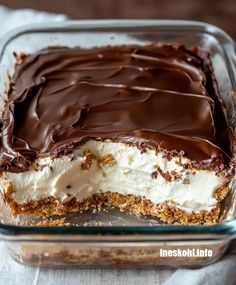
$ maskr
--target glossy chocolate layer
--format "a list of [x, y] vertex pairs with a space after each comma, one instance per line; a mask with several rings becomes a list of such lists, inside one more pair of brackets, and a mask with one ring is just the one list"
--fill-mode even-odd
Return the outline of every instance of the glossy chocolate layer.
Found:
[[214, 88], [208, 59], [204, 62], [195, 52], [187, 50], [183, 47], [161, 46], [147, 46], [143, 47], [129, 46], [119, 46], [82, 50], [78, 48], [49, 48], [28, 56], [23, 63], [17, 65], [8, 102], [5, 109], [2, 132], [1, 169], [13, 171], [25, 171], [37, 157], [46, 155], [59, 156], [70, 151], [76, 146], [89, 139], [101, 140], [110, 139], [138, 145], [143, 148], [152, 147], [159, 149], [165, 149], [171, 153], [178, 152], [200, 163], [222, 163], [227, 164], [230, 154], [230, 146], [227, 137], [227, 124], [219, 101]]

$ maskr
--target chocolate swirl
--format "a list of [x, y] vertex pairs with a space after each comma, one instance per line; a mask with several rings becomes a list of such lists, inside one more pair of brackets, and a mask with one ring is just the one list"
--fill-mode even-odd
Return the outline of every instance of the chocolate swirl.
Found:
[[177, 47], [169, 46], [153, 46], [144, 47], [130, 46], [122, 46], [98, 48], [83, 50], [79, 48], [68, 48], [60, 47], [44, 49], [34, 54], [27, 56], [23, 63], [17, 65], [9, 98], [5, 108], [2, 131], [1, 159], [0, 168], [4, 170], [15, 171], [25, 171], [37, 157], [48, 155], [59, 156], [70, 151], [75, 147], [89, 139], [100, 140], [109, 139], [138, 145], [140, 147], [153, 147], [159, 149], [165, 149], [170, 152], [182, 152], [186, 156], [201, 163], [207, 161], [218, 161], [225, 163], [229, 160], [230, 152], [230, 144], [227, 138], [227, 125], [218, 96], [213, 85], [210, 64], [206, 64], [195, 52], [188, 50], [181, 46]]

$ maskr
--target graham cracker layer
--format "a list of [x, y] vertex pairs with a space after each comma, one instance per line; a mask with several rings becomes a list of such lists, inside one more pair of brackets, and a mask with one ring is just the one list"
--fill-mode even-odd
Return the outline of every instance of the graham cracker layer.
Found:
[[225, 186], [217, 189], [215, 193], [217, 193], [216, 198], [218, 202], [211, 212], [203, 210], [198, 213], [190, 213], [177, 207], [176, 203], [172, 201], [166, 201], [160, 205], [153, 204], [150, 200], [132, 195], [122, 195], [118, 193], [113, 193], [111, 192], [96, 194], [81, 202], [78, 202], [75, 197], [65, 203], [63, 203], [59, 200], [51, 196], [38, 201], [32, 201], [26, 204], [18, 204], [11, 198], [12, 190], [11, 188], [8, 192], [9, 196], [5, 194], [5, 200], [10, 206], [13, 215], [15, 216], [23, 214], [35, 217], [49, 217], [55, 215], [64, 215], [75, 212], [82, 212], [93, 209], [95, 211], [100, 211], [106, 204], [117, 208], [123, 211], [127, 211], [135, 214], [139, 216], [142, 215], [156, 217], [162, 221], [169, 224], [178, 223], [188, 225], [204, 225], [215, 224], [219, 222], [222, 201], [226, 196], [229, 188]]

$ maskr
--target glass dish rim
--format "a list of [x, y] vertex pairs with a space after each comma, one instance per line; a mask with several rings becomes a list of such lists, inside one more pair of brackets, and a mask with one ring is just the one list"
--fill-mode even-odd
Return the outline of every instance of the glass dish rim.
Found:
[[[143, 29], [152, 29], [161, 28], [167, 30], [195, 31], [210, 34], [219, 40], [223, 48], [224, 54], [231, 79], [235, 92], [236, 90], [236, 74], [232, 71], [236, 71], [236, 60], [227, 51], [228, 46], [232, 46], [235, 55], [236, 46], [232, 38], [225, 32], [221, 29], [211, 24], [197, 21], [175, 20], [110, 20], [77, 20], [58, 22], [49, 22], [26, 25], [12, 30], [2, 38], [0, 45], [0, 62], [1, 62], [5, 49], [10, 42], [16, 38], [24, 34], [34, 33], [67, 32], [90, 31], [98, 32], [101, 31], [111, 31], [118, 28], [122, 31], [126, 30], [133, 31]], [[138, 226], [126, 226], [98, 227], [68, 226], [64, 227], [58, 226], [47, 227], [31, 226], [21, 226], [5, 224], [0, 223], [0, 239], [9, 236], [28, 235], [26, 236], [37, 235], [46, 236], [51, 235], [55, 236], [64, 235], [92, 235], [96, 234], [105, 235], [131, 235], [138, 234], [153, 235], [174, 234], [202, 235], [223, 235], [232, 238], [236, 237], [236, 218], [234, 220], [224, 223], [213, 225], [200, 226], [176, 225]]]

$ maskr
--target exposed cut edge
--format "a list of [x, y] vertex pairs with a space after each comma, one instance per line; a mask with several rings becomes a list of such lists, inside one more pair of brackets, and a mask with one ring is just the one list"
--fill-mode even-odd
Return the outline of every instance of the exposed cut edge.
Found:
[[213, 208], [211, 212], [203, 210], [198, 213], [189, 213], [184, 210], [178, 208], [175, 202], [171, 201], [165, 201], [162, 205], [158, 206], [152, 203], [148, 200], [140, 197], [131, 196], [125, 196], [115, 193], [107, 193], [108, 199], [109, 204], [122, 210], [123, 211], [129, 211], [137, 215], [143, 215], [147, 216], [158, 217], [162, 221], [169, 224], [174, 224], [176, 223], [188, 225], [205, 225], [214, 224], [218, 223], [220, 214], [220, 202]]
[[[118, 208], [122, 211], [126, 211], [131, 212], [139, 216], [140, 215], [150, 216], [159, 218], [163, 222], [170, 224], [178, 223], [188, 225], [204, 225], [215, 224], [219, 222], [222, 202], [230, 189], [226, 186], [216, 190], [217, 196], [216, 194], [217, 204], [210, 212], [203, 210], [198, 213], [189, 213], [184, 210], [178, 208], [175, 202], [171, 201], [166, 201], [160, 205], [153, 204], [150, 200], [132, 195], [122, 195], [118, 193], [107, 192], [107, 193], [96, 194], [81, 202], [78, 202], [75, 197], [63, 204], [61, 201], [51, 196], [47, 198], [36, 201], [32, 201], [26, 204], [19, 204], [9, 197], [6, 197], [7, 193], [5, 193], [5, 200], [10, 206], [13, 216], [22, 215], [20, 214], [36, 217], [49, 217], [55, 215], [63, 215], [75, 212], [81, 212], [93, 209], [93, 211], [99, 211], [106, 205]], [[13, 189], [9, 188], [8, 194], [11, 195]], [[46, 222], [45, 226], [47, 226]]]

